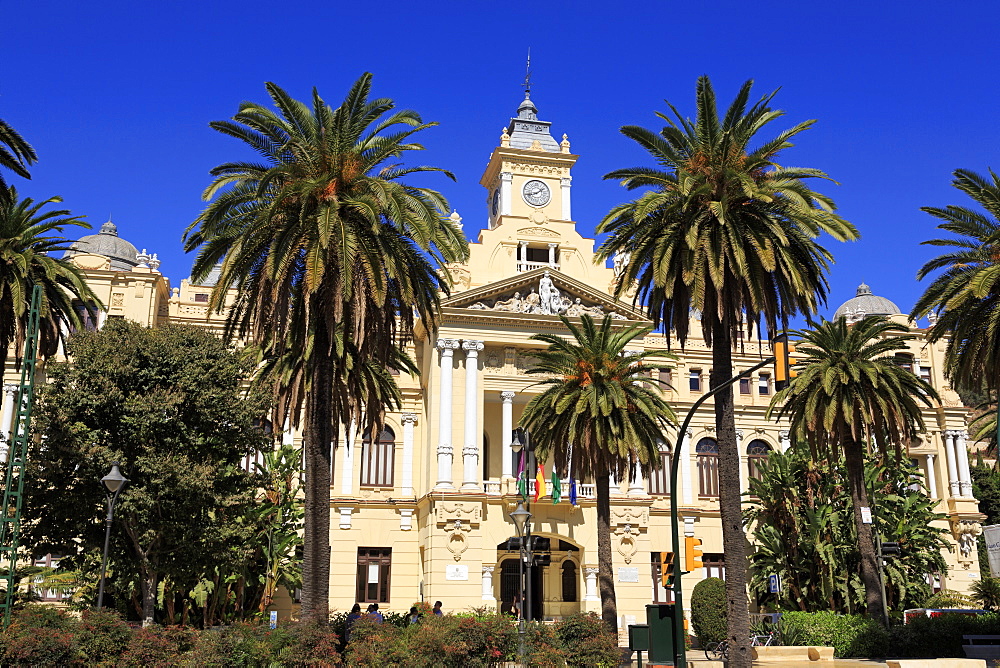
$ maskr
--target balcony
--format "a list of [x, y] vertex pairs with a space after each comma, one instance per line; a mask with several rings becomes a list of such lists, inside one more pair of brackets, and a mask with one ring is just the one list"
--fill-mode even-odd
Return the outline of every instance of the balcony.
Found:
[[[484, 482], [484, 492], [489, 496], [518, 495], [517, 481], [512, 478], [498, 481], [494, 480]], [[594, 484], [586, 484], [577, 482], [577, 499], [596, 499], [596, 488]], [[569, 479], [562, 479], [561, 484], [561, 495], [562, 499], [568, 500], [569, 496], [570, 483]], [[528, 496], [533, 498], [535, 493], [536, 481], [531, 479], [528, 483]], [[541, 498], [551, 498], [551, 485], [547, 480], [546, 485], [547, 495]]]
[[547, 268], [557, 270], [561, 269], [559, 263], [527, 261], [519, 260], [517, 262], [517, 272], [522, 273], [541, 268]]

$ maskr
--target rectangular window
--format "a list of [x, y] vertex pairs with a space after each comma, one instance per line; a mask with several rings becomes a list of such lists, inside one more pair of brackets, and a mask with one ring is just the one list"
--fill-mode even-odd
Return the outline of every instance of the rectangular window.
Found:
[[714, 454], [702, 454], [697, 457], [697, 464], [699, 475], [699, 494], [703, 497], [719, 497], [718, 456]]
[[741, 395], [751, 395], [751, 379], [747, 377], [744, 377], [739, 379], [739, 391]]
[[705, 577], [714, 577], [725, 580], [725, 561], [724, 554], [720, 553], [705, 553], [702, 559], [704, 567], [704, 573]]
[[932, 385], [931, 378], [931, 367], [919, 366], [920, 374], [920, 378], [926, 382], [927, 384]]
[[209, 300], [209, 293], [196, 293], [194, 296], [194, 301], [197, 303], [207, 303]]
[[660, 448], [660, 467], [653, 470], [649, 479], [649, 494], [657, 496], [669, 496], [670, 467], [670, 460], [671, 454], [669, 450]]
[[[92, 306], [93, 311], [89, 310], [82, 302], [74, 302], [73, 307], [80, 319], [84, 331], [97, 331], [98, 325], [99, 310]], [[75, 328], [71, 328], [72, 333], [76, 331]]]
[[764, 396], [771, 394], [771, 378], [770, 374], [766, 374], [762, 373], [759, 377], [759, 395]]
[[360, 603], [389, 603], [389, 598], [391, 555], [391, 548], [358, 548], [356, 601]]
[[663, 391], [668, 391], [673, 389], [672, 370], [660, 370], [659, 375], [660, 389]]
[[395, 442], [385, 440], [380, 437], [379, 441], [372, 443], [366, 439], [362, 444], [361, 455], [361, 485], [373, 487], [392, 487], [394, 483], [394, 456]]
[[690, 391], [695, 392], [701, 392], [701, 369], [691, 369], [689, 375], [689, 387]]
[[660, 559], [660, 552], [651, 552], [652, 591], [652, 603], [673, 603], [673, 590], [663, 587], [661, 575], [662, 575]]

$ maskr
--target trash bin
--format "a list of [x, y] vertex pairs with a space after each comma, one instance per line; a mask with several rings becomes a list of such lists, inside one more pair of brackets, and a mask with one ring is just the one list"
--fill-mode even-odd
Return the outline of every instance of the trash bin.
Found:
[[649, 644], [648, 659], [650, 663], [667, 662], [673, 663], [675, 659], [675, 609], [673, 604], [646, 604]]

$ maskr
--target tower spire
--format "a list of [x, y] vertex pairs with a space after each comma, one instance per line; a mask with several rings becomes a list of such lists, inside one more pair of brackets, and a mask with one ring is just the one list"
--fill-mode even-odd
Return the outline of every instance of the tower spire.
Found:
[[522, 85], [525, 90], [525, 97], [526, 99], [530, 98], [531, 76], [530, 53], [530, 45], [528, 48], [527, 56], [526, 73], [524, 82]]

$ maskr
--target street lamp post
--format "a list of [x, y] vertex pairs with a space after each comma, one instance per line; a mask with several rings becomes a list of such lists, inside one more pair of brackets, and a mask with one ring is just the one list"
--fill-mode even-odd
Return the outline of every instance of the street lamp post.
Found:
[[519, 503], [516, 510], [512, 512], [510, 516], [515, 525], [520, 545], [519, 560], [520, 564], [519, 573], [521, 588], [521, 602], [518, 623], [518, 634], [519, 642], [518, 647], [519, 657], [523, 666], [525, 654], [525, 637], [526, 627], [525, 610], [526, 612], [525, 566], [531, 555], [530, 544], [530, 520], [532, 516], [530, 512], [526, 510], [523, 503]]
[[108, 509], [106, 520], [106, 532], [103, 552], [97, 605], [98, 609], [102, 608], [105, 585], [107, 563], [114, 506], [120, 491], [129, 480], [121, 474], [118, 462], [113, 462], [111, 470], [101, 481], [108, 491], [107, 497]]

